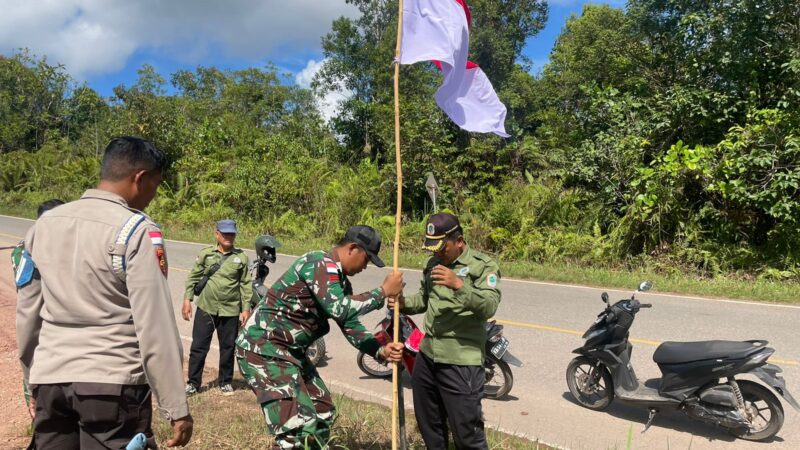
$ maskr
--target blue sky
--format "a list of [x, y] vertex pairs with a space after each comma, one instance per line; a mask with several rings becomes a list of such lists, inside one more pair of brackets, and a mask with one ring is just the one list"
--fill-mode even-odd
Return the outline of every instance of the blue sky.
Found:
[[[306, 85], [319, 67], [321, 59], [320, 37], [328, 31], [332, 20], [340, 16], [355, 16], [356, 11], [342, 0], [232, 0], [225, 2], [214, 0], [60, 0], [56, 2], [45, 0], [0, 0], [0, 53], [7, 55], [24, 46], [37, 55], [46, 55], [49, 61], [62, 63], [74, 78], [86, 82], [103, 95], [111, 95], [113, 87], [120, 84], [131, 85], [137, 78], [136, 70], [147, 62], [166, 78], [177, 69], [192, 69], [199, 65], [236, 69], [272, 63], [292, 75], [296, 83]], [[554, 42], [569, 16], [580, 12], [586, 0], [551, 0], [549, 19], [544, 30], [528, 42], [523, 52], [534, 62], [533, 72], [538, 71], [545, 63]], [[610, 0], [611, 5], [622, 6], [624, 1]]]
[[625, 4], [625, 0], [590, 1], [581, 0], [549, 0], [549, 14], [548, 21], [544, 29], [534, 37], [529, 39], [523, 52], [533, 63], [532, 72], [536, 72], [540, 70], [547, 61], [552, 47], [570, 15], [574, 14], [579, 16], [584, 4], [608, 4], [615, 7], [622, 8]]

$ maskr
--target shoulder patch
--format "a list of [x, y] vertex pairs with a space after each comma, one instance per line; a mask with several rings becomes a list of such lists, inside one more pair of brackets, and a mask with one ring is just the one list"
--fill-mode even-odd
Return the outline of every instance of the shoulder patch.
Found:
[[155, 250], [155, 254], [159, 268], [166, 279], [168, 276], [168, 263], [165, 250], [163, 246], [154, 246]]
[[20, 264], [22, 253], [24, 250], [24, 241], [21, 241], [18, 245], [14, 247], [11, 254], [12, 268], [13, 271], [16, 275], [17, 268]]
[[166, 278], [168, 275], [168, 263], [164, 246], [163, 235], [159, 229], [147, 231], [153, 245], [158, 266], [162, 274]]
[[487, 281], [487, 285], [492, 288], [496, 287], [498, 283], [498, 278], [497, 274], [493, 273], [488, 274], [486, 280]]
[[23, 249], [18, 255], [18, 263], [16, 264], [15, 277], [15, 284], [17, 288], [25, 287], [34, 278], [34, 274], [36, 270], [36, 267], [28, 251]]

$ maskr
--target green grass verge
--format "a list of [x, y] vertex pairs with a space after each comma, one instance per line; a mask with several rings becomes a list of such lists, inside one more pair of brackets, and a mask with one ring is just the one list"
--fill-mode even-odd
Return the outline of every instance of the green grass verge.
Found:
[[[224, 396], [214, 388], [189, 398], [190, 407], [194, 420], [194, 432], [191, 442], [186, 448], [199, 450], [222, 449], [257, 449], [270, 448], [272, 437], [267, 433], [263, 415], [250, 390], [237, 383], [240, 387], [232, 396]], [[334, 399], [338, 413], [331, 435], [330, 449], [374, 450], [391, 448], [391, 412], [389, 408], [372, 403], [355, 400], [336, 393]], [[536, 442], [503, 433], [493, 429], [487, 429], [489, 448], [495, 450], [543, 450], [552, 448]], [[425, 449], [412, 414], [410, 410], [406, 415], [406, 429], [410, 449]], [[161, 446], [171, 436], [169, 425], [164, 419], [154, 419], [154, 431]]]
[[[715, 276], [714, 278], [702, 277], [677, 270], [668, 275], [645, 269], [629, 270], [601, 267], [580, 266], [563, 262], [539, 263], [512, 261], [501, 261], [503, 276], [514, 278], [627, 290], [633, 290], [643, 279], [654, 282], [654, 292], [790, 304], [800, 304], [800, 282], [761, 279], [733, 274]], [[166, 224], [164, 234], [169, 239], [197, 242], [211, 242], [212, 235], [208, 227], [192, 227], [179, 224]], [[278, 251], [285, 254], [300, 255], [311, 249], [324, 249], [330, 247], [332, 243], [321, 239], [300, 239], [284, 236], [277, 236], [283, 245]], [[430, 254], [412, 249], [403, 249], [399, 259], [400, 267], [421, 269]], [[0, 205], [0, 213], [12, 216], [34, 218], [33, 208], [15, 205]], [[255, 226], [244, 225], [236, 245], [250, 249], [258, 233]], [[382, 257], [388, 264], [392, 264], [392, 248], [385, 248]]]
[[[800, 283], [787, 281], [776, 281], [757, 279], [742, 279], [734, 275], [711, 278], [702, 278], [695, 275], [678, 272], [665, 275], [646, 270], [626, 270], [597, 267], [586, 267], [560, 262], [546, 264], [514, 261], [500, 261], [504, 277], [627, 290], [634, 290], [642, 280], [650, 280], [655, 284], [654, 292], [756, 301], [777, 303], [800, 304]], [[295, 239], [277, 236], [283, 245], [278, 251], [283, 254], [300, 255], [312, 249], [324, 249], [330, 247], [332, 243], [321, 239]], [[405, 268], [422, 269], [430, 254], [422, 251], [402, 249], [399, 260], [400, 266]], [[168, 228], [165, 234], [168, 238], [189, 241], [197, 241], [198, 236], [208, 235], [210, 243], [211, 233], [207, 230], [174, 226]], [[237, 245], [251, 249], [257, 233], [245, 228], [237, 240]], [[385, 248], [382, 257], [388, 265], [392, 265], [392, 248]]]

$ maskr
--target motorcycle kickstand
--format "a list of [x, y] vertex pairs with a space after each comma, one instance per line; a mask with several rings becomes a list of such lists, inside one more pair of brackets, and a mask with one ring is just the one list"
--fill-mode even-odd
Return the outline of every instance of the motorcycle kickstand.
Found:
[[641, 434], [645, 433], [650, 427], [652, 423], [654, 418], [659, 411], [657, 409], [653, 408], [649, 408], [649, 415], [648, 420], [644, 428], [641, 432]]

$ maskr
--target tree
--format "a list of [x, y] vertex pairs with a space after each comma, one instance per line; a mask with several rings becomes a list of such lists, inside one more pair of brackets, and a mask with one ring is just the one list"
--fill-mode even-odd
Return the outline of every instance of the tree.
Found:
[[502, 87], [512, 75], [520, 61], [527, 62], [522, 56], [522, 50], [528, 40], [544, 28], [548, 17], [547, 3], [543, 0], [470, 0], [469, 5], [472, 15], [472, 21], [470, 31], [470, 59], [481, 67], [495, 87]]
[[64, 118], [64, 97], [72, 81], [61, 65], [51, 66], [45, 58], [38, 59], [24, 49], [10, 57], [0, 56], [0, 117], [4, 117], [0, 128], [0, 153], [9, 151], [38, 149], [48, 140], [48, 132], [58, 132]]
[[[334, 131], [342, 137], [346, 150], [343, 159], [350, 162], [365, 157], [380, 163], [391, 163], [394, 137], [392, 72], [389, 65], [394, 57], [397, 13], [396, 3], [378, 0], [350, 0], [362, 14], [358, 19], [341, 18], [334, 21], [331, 32], [324, 37], [322, 43], [326, 60], [314, 83], [315, 88], [323, 92], [340, 87], [352, 94], [342, 103], [339, 116], [333, 120]], [[401, 118], [404, 161], [408, 161], [406, 173], [409, 207], [421, 209], [426, 194], [423, 186], [426, 172], [434, 171], [439, 176], [447, 196], [454, 199], [458, 191], [479, 189], [505, 175], [513, 156], [500, 140], [493, 137], [477, 137], [461, 131], [444, 116], [435, 104], [434, 93], [441, 82], [441, 76], [432, 64], [421, 64], [401, 67]], [[517, 63], [525, 40], [540, 31], [546, 19], [546, 4], [537, 0], [523, 0], [489, 1], [477, 0], [472, 2], [471, 57], [489, 76], [502, 100], [505, 87], [513, 82], [523, 84], [527, 81], [518, 71]], [[525, 117], [521, 112], [510, 117]], [[514, 105], [524, 105], [523, 100]]]
[[701, 2], [689, 0], [631, 0], [627, 6], [635, 37], [649, 47], [653, 56], [653, 64], [643, 67], [659, 97], [658, 109], [668, 120], [676, 135], [688, 144], [718, 142], [730, 127], [745, 120], [748, 112], [754, 109], [772, 108], [780, 104], [787, 106], [798, 104], [797, 73], [786, 72], [792, 60], [797, 57], [797, 44], [800, 40], [800, 11], [795, 0], [706, 0]]

